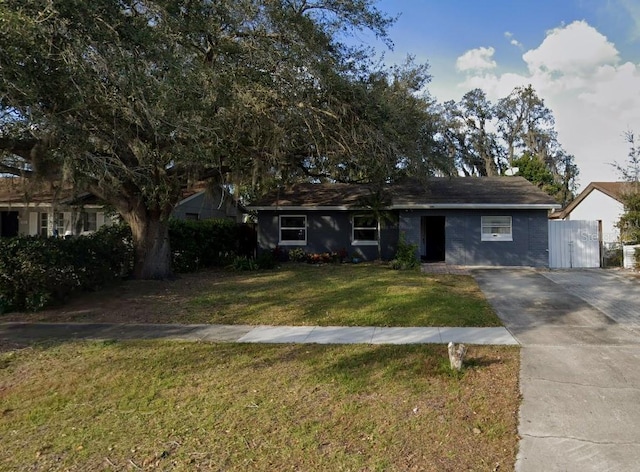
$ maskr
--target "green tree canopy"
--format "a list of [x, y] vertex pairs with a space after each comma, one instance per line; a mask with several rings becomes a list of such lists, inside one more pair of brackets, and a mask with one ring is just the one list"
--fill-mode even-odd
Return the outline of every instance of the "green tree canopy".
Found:
[[558, 141], [553, 114], [544, 104], [531, 85], [524, 87], [517, 87], [507, 96], [492, 104], [481, 89], [476, 89], [466, 93], [459, 102], [451, 101], [445, 102], [440, 108], [439, 137], [444, 153], [460, 174], [483, 176], [504, 174], [509, 167], [520, 167], [520, 174], [556, 198], [560, 203], [565, 204], [572, 200], [575, 189], [578, 170], [572, 155], [566, 153]]
[[140, 278], [163, 278], [171, 275], [166, 222], [183, 189], [202, 179], [255, 189], [276, 182], [303, 178], [365, 181], [386, 178], [398, 169], [429, 169], [430, 162], [423, 156], [431, 141], [423, 123], [430, 118], [430, 100], [418, 93], [430, 79], [425, 66], [374, 67], [366, 50], [346, 45], [342, 39], [359, 30], [370, 30], [383, 39], [392, 20], [375, 8], [371, 0], [223, 0], [209, 1], [171, 0], [6, 0], [0, 6], [0, 172], [45, 179], [57, 185], [72, 184], [95, 194], [113, 207], [132, 228], [136, 255], [134, 275]]
[[626, 189], [621, 195], [624, 208], [624, 212], [621, 216], [617, 224], [620, 231], [620, 238], [623, 243], [630, 244], [636, 244], [640, 243], [640, 148], [636, 145], [635, 134], [631, 131], [626, 131], [625, 137], [629, 145], [629, 150], [626, 163], [622, 164], [616, 163], [612, 164], [616, 167], [623, 181], [627, 182]]

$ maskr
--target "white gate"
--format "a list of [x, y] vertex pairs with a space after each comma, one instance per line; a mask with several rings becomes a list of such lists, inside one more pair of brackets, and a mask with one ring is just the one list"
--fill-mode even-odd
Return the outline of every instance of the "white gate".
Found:
[[600, 268], [600, 251], [601, 243], [599, 221], [577, 220], [549, 220], [549, 268]]

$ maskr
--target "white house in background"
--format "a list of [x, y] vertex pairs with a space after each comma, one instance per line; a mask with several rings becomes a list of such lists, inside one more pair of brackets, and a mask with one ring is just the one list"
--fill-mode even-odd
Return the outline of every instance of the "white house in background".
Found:
[[[22, 180], [17, 178], [5, 177], [0, 179], [0, 237], [10, 237], [20, 235], [40, 235], [44, 236], [61, 235], [77, 235], [91, 233], [103, 226], [112, 224], [118, 219], [105, 212], [103, 203], [90, 193], [75, 194], [69, 189], [59, 189], [55, 191], [51, 188], [43, 185], [37, 186], [29, 183], [24, 187]], [[195, 188], [185, 193], [172, 214], [176, 218], [197, 220], [215, 218], [226, 218], [241, 222], [245, 209], [237, 203], [233, 197], [221, 187], [218, 192], [199, 188]]]
[[602, 242], [608, 246], [619, 242], [619, 231], [616, 225], [624, 211], [624, 206], [621, 201], [627, 184], [626, 182], [591, 182], [567, 207], [550, 215], [550, 219], [571, 220], [600, 220], [602, 224]]
[[20, 178], [4, 177], [0, 179], [0, 237], [10, 237], [20, 235], [40, 235], [44, 236], [61, 235], [77, 235], [90, 233], [95, 231], [102, 226], [113, 222], [112, 218], [104, 213], [104, 205], [91, 194], [74, 194], [68, 189], [56, 189], [48, 185], [35, 183], [24, 183]]

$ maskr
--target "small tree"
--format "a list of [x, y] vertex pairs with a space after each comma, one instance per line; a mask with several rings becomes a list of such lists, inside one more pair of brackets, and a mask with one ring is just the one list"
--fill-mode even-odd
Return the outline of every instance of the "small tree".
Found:
[[616, 226], [620, 229], [620, 238], [623, 243], [630, 244], [635, 244], [640, 243], [640, 148], [636, 147], [634, 132], [628, 131], [625, 135], [626, 139], [630, 146], [626, 165], [623, 166], [617, 163], [613, 163], [627, 185], [621, 196], [624, 207], [624, 212]]
[[372, 190], [370, 194], [360, 199], [360, 205], [368, 211], [376, 222], [377, 240], [377, 248], [378, 260], [382, 259], [381, 234], [381, 229], [388, 224], [395, 222], [395, 216], [389, 209], [392, 202], [391, 197], [381, 186], [376, 189]]
[[397, 251], [395, 259], [391, 262], [391, 266], [393, 269], [400, 270], [414, 269], [420, 266], [420, 262], [417, 256], [417, 251], [418, 247], [417, 244], [411, 244], [407, 243], [405, 233], [401, 233], [399, 238]]

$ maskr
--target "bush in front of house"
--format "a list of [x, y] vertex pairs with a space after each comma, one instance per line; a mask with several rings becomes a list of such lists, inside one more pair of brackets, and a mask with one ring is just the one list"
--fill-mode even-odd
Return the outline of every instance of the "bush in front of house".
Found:
[[276, 268], [278, 263], [272, 252], [262, 252], [256, 259], [241, 255], [234, 257], [230, 267], [232, 270], [241, 271], [270, 270]]
[[[12, 238], [0, 238], [0, 313], [23, 310], [34, 311], [66, 300], [72, 292], [94, 290], [113, 281], [128, 277], [132, 273], [134, 255], [130, 229], [127, 225], [104, 226], [93, 234], [71, 238], [47, 238], [27, 236]], [[169, 230], [173, 269], [177, 272], [189, 272], [204, 268], [229, 264], [237, 254], [239, 243], [238, 234], [242, 227], [229, 220], [209, 220], [197, 221], [171, 220]], [[259, 260], [252, 263], [262, 268], [270, 265], [269, 261]]]
[[307, 259], [307, 255], [304, 249], [300, 248], [294, 248], [290, 250], [289, 249], [288, 257], [289, 255], [289, 260], [293, 262], [305, 262]]
[[404, 270], [419, 268], [420, 262], [417, 256], [417, 251], [418, 247], [417, 244], [410, 244], [406, 242], [404, 233], [401, 233], [399, 238], [397, 250], [395, 258], [390, 263], [391, 268], [397, 270]]
[[229, 265], [239, 252], [240, 226], [231, 220], [220, 219], [198, 220], [200, 221], [171, 219], [169, 223], [169, 235], [172, 254], [172, 267], [175, 272], [192, 272], [204, 268]]
[[82, 290], [93, 290], [102, 285], [129, 275], [133, 264], [133, 253], [130, 238], [130, 233], [127, 227], [116, 226], [103, 228], [92, 235], [70, 239], [33, 237], [29, 236], [4, 239], [0, 239], [0, 313], [19, 310], [36, 311], [46, 306], [64, 301], [72, 292]]
[[233, 260], [231, 265], [231, 269], [238, 271], [249, 271], [258, 270], [258, 266], [257, 262], [253, 259], [246, 256], [236, 256]]

